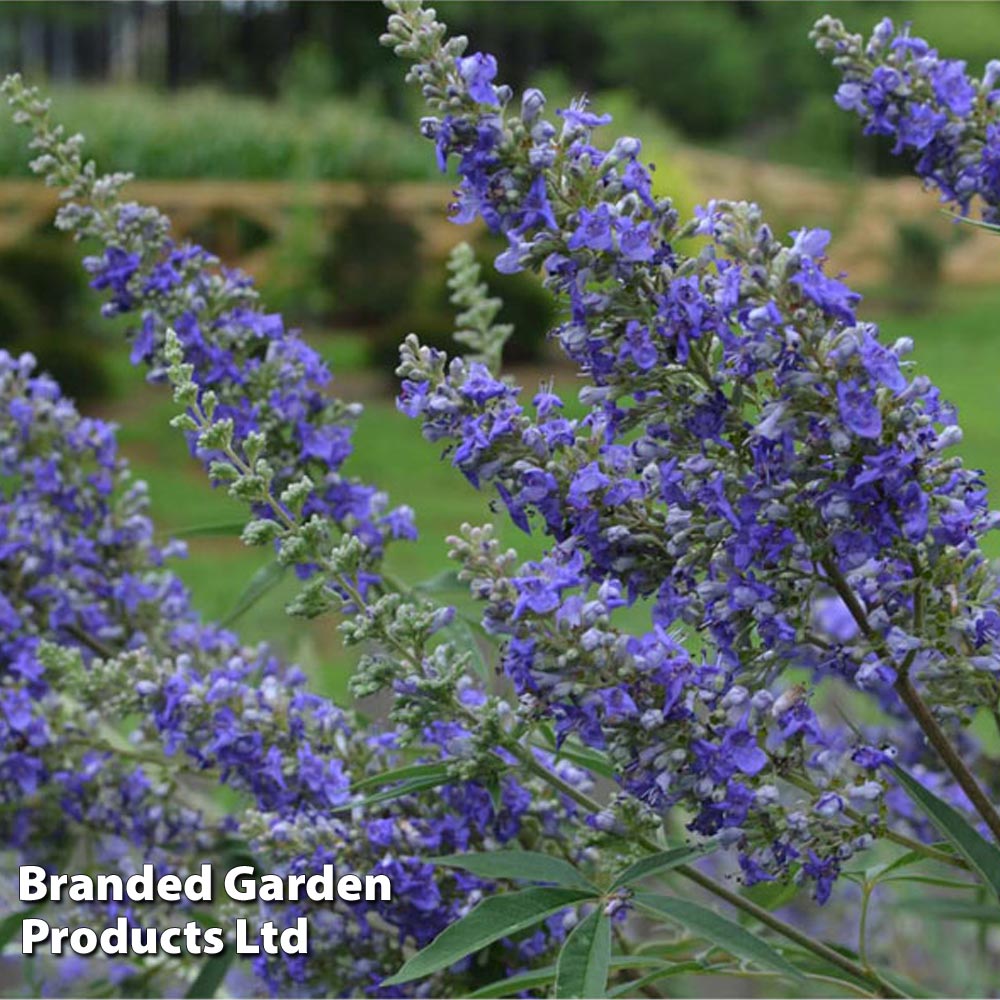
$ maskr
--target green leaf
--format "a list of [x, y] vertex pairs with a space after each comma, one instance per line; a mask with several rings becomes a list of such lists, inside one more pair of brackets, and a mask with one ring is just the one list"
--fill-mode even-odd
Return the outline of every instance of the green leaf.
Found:
[[[921, 851], [911, 850], [904, 853], [882, 867], [879, 873], [880, 877], [916, 863], [934, 861]], [[954, 855], [954, 850], [950, 842], [944, 841], [928, 845], [939, 851]]]
[[921, 807], [934, 824], [992, 888], [1000, 898], [1000, 848], [984, 839], [959, 812], [936, 796], [900, 767], [893, 765], [893, 772], [900, 784], [914, 802]]
[[614, 970], [626, 968], [631, 969], [659, 967], [663, 965], [663, 959], [649, 955], [627, 954], [629, 955], [617, 955], [613, 956], [610, 962], [610, 968]]
[[[923, 851], [911, 850], [903, 853], [889, 862], [863, 869], [845, 869], [841, 874], [848, 877], [875, 883], [881, 881], [892, 873], [909, 866], [923, 862], [929, 863], [937, 861], [933, 858], [929, 858]], [[940, 842], [929, 846], [946, 853], [953, 854], [953, 848], [949, 842]]]
[[915, 1000], [935, 1000], [936, 994], [905, 976], [893, 970], [885, 969], [878, 969], [878, 974], [906, 997], [915, 998]]
[[943, 210], [943, 214], [949, 215], [955, 220], [963, 224], [979, 228], [996, 233], [1000, 233], [1000, 226], [953, 212]]
[[584, 890], [597, 895], [600, 890], [567, 861], [538, 852], [518, 850], [504, 850], [484, 853], [471, 853], [444, 856], [430, 859], [432, 864], [461, 868], [483, 878], [554, 883], [560, 886]]
[[447, 776], [447, 765], [441, 762], [424, 762], [402, 766], [362, 778], [353, 784], [351, 790], [356, 793], [366, 788], [383, 786], [394, 782], [434, 776]]
[[776, 910], [792, 901], [802, 888], [790, 880], [776, 881], [760, 882], [742, 889], [740, 894], [755, 904], [769, 911]]
[[594, 893], [573, 889], [542, 887], [487, 897], [463, 918], [446, 928], [427, 946], [407, 961], [397, 974], [383, 981], [384, 986], [397, 985], [429, 975], [458, 961], [467, 955], [479, 951], [500, 938], [514, 934], [565, 908], [592, 898]]
[[197, 976], [185, 994], [185, 998], [213, 998], [225, 978], [236, 956], [236, 948], [227, 946], [221, 953], [208, 957], [202, 966]]
[[699, 972], [704, 971], [705, 967], [700, 961], [689, 961], [679, 963], [665, 964], [663, 968], [655, 970], [639, 978], [621, 985], [607, 993], [610, 998], [627, 997], [635, 997], [640, 995], [643, 988], [651, 985], [661, 979], [689, 972]]
[[574, 742], [566, 741], [562, 746], [557, 748], [553, 745], [535, 744], [540, 748], [552, 753], [556, 759], [565, 759], [595, 773], [612, 780], [615, 778], [615, 771], [605, 755]]
[[[970, 921], [982, 923], [1000, 923], [1000, 907], [983, 904], [976, 904], [958, 900], [922, 898], [916, 910], [919, 916], [948, 921]], [[894, 908], [912, 910], [913, 902], [899, 902]]]
[[734, 922], [704, 907], [686, 900], [663, 895], [641, 893], [634, 896], [634, 903], [647, 911], [680, 924], [698, 936], [718, 945], [737, 957], [774, 970], [796, 979], [802, 979], [800, 972], [759, 936], [748, 931]]
[[555, 979], [556, 971], [556, 966], [547, 967], [529, 972], [495, 981], [473, 992], [468, 994], [468, 1000], [490, 1000], [490, 998], [499, 998], [510, 997], [522, 992], [538, 989], [547, 985]]
[[429, 774], [423, 777], [418, 777], [402, 782], [394, 787], [382, 790], [359, 800], [355, 799], [333, 809], [332, 812], [339, 813], [350, 811], [357, 807], [363, 808], [389, 801], [410, 794], [414, 794], [446, 784], [451, 780], [445, 772]]
[[427, 594], [436, 594], [453, 592], [458, 591], [465, 592], [469, 589], [459, 580], [457, 570], [448, 569], [413, 585], [413, 589]]
[[34, 905], [10, 914], [0, 921], [0, 954], [2, 954], [6, 947], [21, 930], [23, 921], [33, 916], [43, 908], [44, 903], [38, 903]]
[[253, 575], [232, 609], [221, 622], [222, 627], [230, 626], [280, 583], [286, 574], [287, 567], [273, 561], [266, 564], [256, 571]]
[[489, 675], [489, 668], [473, 629], [469, 622], [460, 615], [456, 615], [450, 624], [440, 633], [446, 641], [452, 644], [457, 652], [468, 654], [470, 663], [477, 676], [485, 680]]
[[556, 998], [596, 998], [605, 996], [611, 951], [611, 920], [598, 908], [581, 921], [566, 938], [558, 956], [555, 992]]
[[718, 849], [718, 842], [709, 842], [701, 845], [681, 846], [669, 849], [644, 857], [618, 874], [608, 891], [612, 891], [657, 874], [661, 874], [711, 853]]
[[966, 882], [934, 876], [917, 874], [909, 875], [904, 874], [878, 880], [878, 884], [895, 884], [916, 883], [951, 889], [968, 890], [973, 890], [981, 888], [977, 883]]
[[[496, 998], [508, 997], [516, 993], [542, 987], [553, 981], [556, 975], [556, 965], [551, 965], [516, 976], [495, 981], [468, 995], [468, 1000], [490, 1000]], [[653, 967], [660, 969], [666, 964], [662, 960], [649, 957], [632, 955], [618, 955], [611, 958], [608, 966], [612, 969]]]

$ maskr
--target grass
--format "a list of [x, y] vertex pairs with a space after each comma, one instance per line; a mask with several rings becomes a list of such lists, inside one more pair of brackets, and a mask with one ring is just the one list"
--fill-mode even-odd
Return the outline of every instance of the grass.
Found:
[[[540, 553], [543, 540], [524, 536], [440, 456], [440, 447], [423, 441], [417, 425], [396, 411], [391, 398], [377, 396], [366, 400], [366, 411], [357, 429], [355, 450], [346, 471], [386, 489], [394, 503], [407, 503], [418, 512], [419, 541], [397, 543], [389, 550], [388, 569], [408, 582], [430, 579], [449, 567], [444, 539], [464, 522], [495, 522], [500, 537], [527, 558]], [[1000, 337], [996, 330], [1000, 292], [962, 293], [948, 289], [934, 309], [919, 315], [890, 315], [881, 320], [885, 340], [907, 335], [915, 340], [917, 370], [927, 373], [959, 409], [965, 435], [961, 451], [968, 465], [982, 469], [992, 491], [1000, 490]], [[201, 469], [190, 459], [181, 435], [167, 426], [175, 408], [165, 391], [144, 385], [117, 350], [113, 364], [122, 395], [107, 413], [121, 424], [120, 439], [136, 475], [149, 482], [154, 518], [164, 537], [209, 525], [240, 525], [242, 507], [208, 484]], [[239, 631], [249, 641], [267, 640], [311, 672], [320, 690], [342, 698], [354, 656], [341, 647], [334, 623], [327, 618], [311, 624], [289, 619], [282, 609], [295, 587], [294, 580], [286, 580], [238, 620]], [[196, 606], [208, 619], [226, 619], [251, 577], [268, 562], [269, 552], [244, 548], [232, 526], [218, 535], [189, 537], [189, 558], [175, 567], [193, 591]], [[357, 336], [324, 337], [317, 343], [341, 376], [340, 392], [353, 399], [352, 383], [366, 382], [369, 396], [378, 380], [357, 378], [362, 356]], [[989, 554], [1000, 555], [1000, 537], [986, 540]], [[573, 396], [572, 380], [562, 378], [563, 395]]]
[[[86, 154], [95, 158], [99, 166], [128, 171], [145, 180], [161, 179], [286, 180], [308, 164], [314, 177], [326, 179], [421, 180], [438, 176], [426, 143], [410, 125], [389, 118], [379, 106], [362, 98], [332, 97], [311, 101], [307, 114], [290, 102], [272, 102], [220, 92], [210, 87], [185, 88], [173, 94], [137, 86], [53, 85], [43, 88], [52, 101], [54, 119], [64, 124], [69, 133], [80, 132], [86, 136]], [[25, 133], [6, 115], [0, 116], [0, 177], [30, 176]]]
[[[207, 619], [227, 620], [249, 582], [270, 560], [270, 551], [245, 548], [238, 537], [243, 508], [220, 490], [212, 490], [200, 466], [190, 458], [182, 435], [168, 426], [176, 409], [166, 390], [143, 384], [140, 376], [116, 360], [112, 361], [119, 399], [101, 412], [119, 423], [119, 440], [135, 476], [149, 483], [153, 518], [163, 539], [180, 535], [188, 544], [189, 556], [173, 567], [192, 590], [197, 608]], [[476, 492], [446, 461], [439, 461], [440, 448], [424, 441], [416, 424], [398, 412], [390, 397], [369, 399], [355, 437], [355, 450], [345, 471], [385, 489], [394, 504], [408, 504], [418, 512], [419, 540], [392, 545], [387, 561], [390, 572], [409, 582], [427, 580], [449, 568], [445, 538], [466, 521], [474, 523], [496, 522], [500, 537], [527, 556], [541, 551], [541, 539], [529, 539], [492, 511], [485, 495]], [[333, 623], [328, 617], [311, 624], [287, 618], [282, 608], [295, 590], [295, 579], [287, 579], [238, 619], [239, 632], [249, 641], [266, 641], [310, 671], [323, 693], [343, 697], [354, 656], [342, 648]], [[348, 345], [330, 347], [333, 337], [320, 348], [347, 360], [358, 356]], [[217, 534], [202, 533], [204, 527], [222, 526]]]
[[[964, 292], [948, 289], [934, 309], [922, 315], [889, 317], [880, 324], [887, 343], [900, 336], [911, 336], [915, 344], [914, 359], [920, 372], [926, 373], [940, 389], [943, 397], [957, 406], [964, 438], [956, 453], [962, 456], [967, 466], [983, 470], [996, 507], [1000, 486], [1000, 310], [1000, 291]], [[1000, 556], [1000, 534], [995, 533], [986, 539], [985, 549], [992, 556]]]

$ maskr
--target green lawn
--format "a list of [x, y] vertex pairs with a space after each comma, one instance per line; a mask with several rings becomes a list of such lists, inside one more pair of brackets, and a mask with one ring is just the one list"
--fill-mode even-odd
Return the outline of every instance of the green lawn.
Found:
[[[419, 541], [395, 544], [389, 555], [389, 568], [406, 581], [424, 580], [447, 568], [445, 537], [463, 522], [496, 521], [502, 538], [527, 557], [540, 551], [541, 539], [529, 539], [492, 512], [485, 498], [471, 488], [440, 454], [440, 447], [423, 441], [416, 424], [397, 412], [390, 397], [369, 398], [356, 435], [356, 450], [347, 467], [351, 473], [386, 488], [395, 503], [408, 503], [418, 512]], [[915, 339], [918, 368], [929, 375], [958, 407], [966, 436], [961, 450], [969, 465], [983, 469], [992, 488], [1000, 488], [1000, 334], [995, 329], [1000, 307], [1000, 293], [961, 294], [950, 290], [935, 309], [925, 314], [882, 318], [886, 341], [905, 335]], [[232, 524], [241, 521], [242, 508], [222, 492], [209, 488], [201, 469], [189, 457], [181, 435], [167, 426], [175, 408], [164, 391], [145, 386], [134, 372], [121, 370], [121, 352], [114, 364], [125, 393], [109, 412], [121, 424], [120, 439], [136, 475], [149, 482], [154, 517], [164, 536], [204, 525]], [[289, 579], [238, 620], [239, 631], [249, 640], [268, 639], [285, 655], [300, 662], [315, 677], [318, 686], [333, 696], [343, 696], [352, 657], [341, 648], [332, 619], [309, 623], [288, 619], [282, 607], [296, 585]], [[188, 539], [190, 557], [176, 568], [193, 590], [198, 608], [210, 619], [223, 619], [231, 612], [248, 580], [268, 560], [269, 552], [245, 549], [236, 537], [195, 537]], [[350, 394], [352, 364], [360, 355], [349, 339], [326, 338], [319, 346], [344, 374], [344, 394]], [[563, 394], [572, 395], [572, 380], [563, 378]], [[1000, 555], [1000, 538], [989, 544], [991, 554]]]
[[[186, 533], [207, 526], [240, 524], [243, 509], [222, 490], [211, 489], [201, 467], [190, 458], [182, 435], [168, 426], [176, 409], [165, 389], [144, 385], [138, 375], [114, 362], [117, 383], [123, 388], [121, 398], [101, 412], [119, 424], [119, 440], [136, 476], [149, 484], [154, 521], [163, 538], [180, 534], [188, 544], [189, 557], [174, 568], [194, 592], [196, 606], [208, 619], [223, 620], [233, 611], [247, 582], [269, 561], [270, 550], [248, 549], [237, 539], [237, 528], [211, 535]], [[501, 537], [527, 555], [541, 551], [541, 539], [529, 539], [491, 511], [487, 498], [477, 492], [445, 461], [439, 460], [441, 448], [423, 441], [418, 425], [398, 412], [389, 394], [365, 401], [365, 413], [357, 429], [355, 450], [346, 471], [387, 490], [394, 504], [408, 504], [418, 512], [419, 541], [394, 543], [387, 560], [390, 571], [409, 582], [427, 579], [448, 568], [445, 539], [465, 521], [475, 523], [496, 522]], [[239, 632], [249, 641], [267, 640], [310, 671], [326, 694], [343, 695], [352, 658], [340, 645], [334, 623], [328, 617], [312, 624], [287, 618], [282, 608], [296, 587], [291, 577], [238, 619]]]
[[[883, 336], [887, 343], [900, 336], [911, 336], [915, 344], [914, 358], [920, 372], [926, 373], [941, 390], [944, 397], [957, 405], [964, 438], [956, 453], [961, 455], [968, 466], [984, 470], [996, 506], [1000, 506], [997, 495], [1000, 490], [1000, 291], [961, 292], [950, 288], [933, 311], [917, 316], [892, 316], [882, 321]], [[986, 549], [994, 556], [1000, 556], [1000, 535], [995, 534], [987, 540]]]

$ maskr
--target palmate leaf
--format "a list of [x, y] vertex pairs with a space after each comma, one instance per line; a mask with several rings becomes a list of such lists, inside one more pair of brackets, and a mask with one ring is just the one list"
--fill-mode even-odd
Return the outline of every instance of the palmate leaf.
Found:
[[573, 929], [562, 946], [557, 963], [555, 994], [556, 998], [596, 998], [605, 996], [611, 951], [611, 920], [598, 908], [585, 918]]
[[982, 877], [1000, 898], [1000, 847], [984, 839], [958, 811], [928, 790], [916, 779], [898, 766], [893, 766], [893, 773], [906, 793], [926, 814], [935, 826]]
[[659, 894], [638, 893], [634, 897], [634, 903], [648, 912], [680, 924], [697, 936], [712, 942], [737, 957], [796, 979], [802, 979], [801, 973], [778, 952], [758, 936], [748, 931], [738, 924], [704, 907], [686, 900]]
[[483, 878], [553, 883], [559, 886], [583, 890], [596, 896], [600, 890], [567, 861], [538, 852], [519, 850], [503, 850], [484, 853], [471, 853], [444, 856], [430, 859], [432, 864], [460, 868]]
[[716, 842], [709, 842], [701, 845], [681, 846], [665, 850], [643, 858], [618, 874], [611, 886], [611, 891], [634, 883], [657, 874], [661, 874], [714, 852], [720, 845]]
[[488, 897], [460, 920], [446, 928], [427, 946], [407, 961], [397, 974], [383, 981], [384, 986], [399, 985], [431, 974], [446, 967], [502, 938], [534, 925], [551, 915], [576, 904], [595, 897], [592, 891], [558, 887], [539, 887]]
[[[976, 890], [980, 888], [978, 883], [966, 882], [934, 876], [918, 874], [894, 876], [878, 880], [878, 885], [896, 885], [915, 884], [932, 885], [937, 887], [961, 890]], [[999, 920], [1000, 918], [1000, 909], [994, 908]]]

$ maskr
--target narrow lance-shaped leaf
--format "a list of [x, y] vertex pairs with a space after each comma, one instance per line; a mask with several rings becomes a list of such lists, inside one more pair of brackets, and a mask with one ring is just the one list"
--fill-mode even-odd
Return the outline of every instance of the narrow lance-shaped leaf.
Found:
[[708, 909], [690, 901], [664, 895], [640, 893], [635, 895], [634, 902], [644, 910], [680, 924], [698, 936], [710, 941], [737, 957], [776, 971], [793, 978], [801, 979], [801, 973], [764, 940], [736, 923]]
[[1000, 847], [984, 839], [958, 811], [937, 797], [912, 776], [898, 766], [893, 766], [893, 773], [910, 798], [921, 808], [940, 831], [984, 879], [1000, 898]]
[[515, 976], [497, 980], [473, 992], [468, 994], [468, 1000], [492, 1000], [496, 998], [512, 997], [520, 993], [545, 987], [554, 980], [556, 973], [556, 966], [548, 966], [541, 969], [535, 970]]
[[791, 881], [763, 881], [742, 889], [741, 894], [755, 904], [769, 911], [776, 910], [790, 902], [800, 892], [800, 887]]
[[517, 850], [505, 850], [485, 853], [474, 853], [444, 856], [430, 859], [434, 864], [461, 868], [483, 878], [554, 883], [560, 886], [585, 890], [597, 895], [599, 890], [571, 864], [565, 860], [538, 852]]
[[657, 874], [661, 874], [714, 852], [720, 845], [716, 842], [710, 842], [705, 844], [672, 848], [644, 857], [618, 874], [611, 886], [611, 891]]
[[453, 644], [457, 652], [464, 653], [468, 655], [471, 666], [479, 677], [485, 679], [489, 676], [489, 667], [478, 642], [475, 633], [468, 621], [460, 616], [456, 616], [449, 626], [443, 631], [443, 635]]
[[[1000, 923], [1000, 908], [992, 905], [972, 903], [961, 900], [939, 899], [926, 899], [921, 899], [916, 909], [917, 915], [929, 920], [964, 921], [992, 924]], [[913, 909], [913, 901], [902, 900], [894, 906], [898, 909]]]
[[[555, 980], [557, 966], [551, 965], [512, 977], [506, 977], [488, 984], [469, 994], [467, 1000], [490, 1000], [494, 998], [511, 997], [523, 991], [536, 989]], [[663, 969], [667, 964], [663, 960], [646, 956], [632, 954], [613, 956], [608, 964], [610, 970], [648, 968]], [[701, 963], [690, 963], [692, 967], [697, 967]]]
[[197, 976], [185, 994], [185, 998], [209, 998], [214, 997], [225, 978], [236, 956], [236, 951], [234, 947], [226, 947], [223, 951], [206, 959]]
[[367, 788], [383, 786], [396, 782], [413, 780], [418, 778], [443, 777], [447, 775], [447, 765], [440, 762], [425, 762], [409, 764], [368, 776], [359, 780], [352, 785], [352, 792], [357, 792]]
[[357, 807], [366, 807], [395, 799], [409, 794], [413, 794], [446, 784], [451, 780], [445, 771], [439, 772], [430, 772], [422, 776], [403, 781], [394, 787], [378, 791], [361, 799], [353, 799], [346, 803], [333, 809], [334, 813], [348, 812]]
[[479, 951], [495, 941], [531, 926], [561, 910], [594, 897], [593, 892], [557, 887], [538, 887], [486, 898], [463, 918], [445, 929], [427, 946], [406, 962], [399, 973], [383, 981], [383, 986], [397, 985], [426, 976], [451, 965], [470, 954]]
[[39, 903], [12, 913], [0, 920], [0, 955], [6, 947], [22, 928], [24, 921], [42, 910], [43, 904]]
[[639, 996], [643, 989], [662, 979], [691, 972], [700, 972], [705, 971], [705, 966], [700, 961], [689, 961], [673, 964], [663, 963], [663, 967], [634, 980], [625, 983], [609, 992], [608, 996], [613, 998]]
[[595, 998], [605, 996], [611, 951], [611, 929], [610, 920], [600, 908], [589, 915], [574, 928], [564, 943], [558, 958], [555, 991], [556, 998]]
[[616, 777], [614, 768], [604, 755], [567, 740], [558, 748], [551, 744], [535, 743], [539, 748], [551, 752], [557, 760], [564, 759], [612, 780]]
[[221, 623], [225, 627], [233, 624], [268, 593], [276, 587], [284, 578], [287, 568], [276, 561], [271, 561], [255, 572], [233, 608]]

